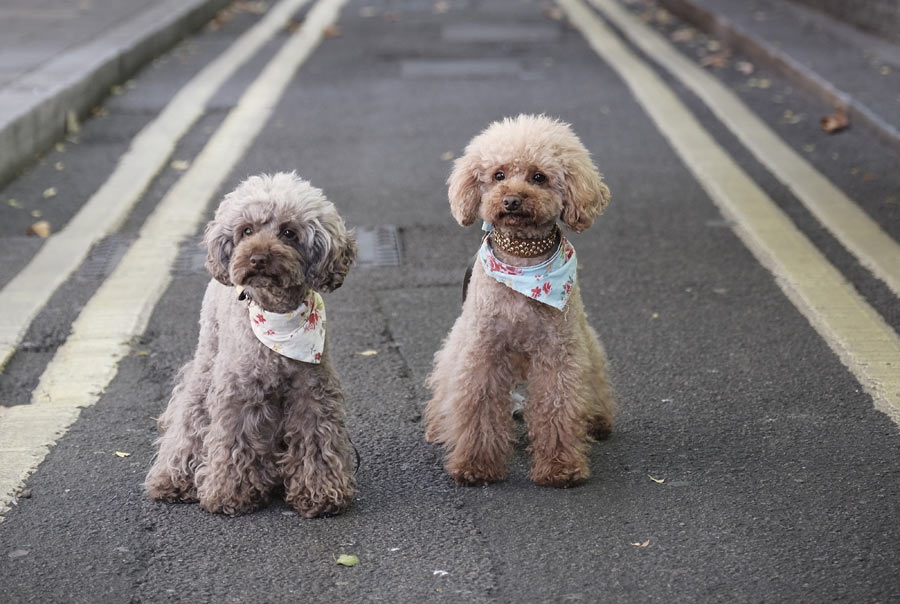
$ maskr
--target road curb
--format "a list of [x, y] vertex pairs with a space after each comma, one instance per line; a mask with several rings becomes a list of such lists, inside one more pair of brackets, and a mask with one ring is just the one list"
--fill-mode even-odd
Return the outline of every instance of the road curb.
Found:
[[67, 112], [74, 111], [81, 119], [102, 99], [108, 95], [111, 86], [125, 81], [153, 58], [170, 48], [187, 34], [194, 31], [206, 23], [232, 0], [167, 0], [114, 28], [102, 36], [54, 59], [18, 81], [0, 96], [0, 185], [4, 184], [65, 134]]
[[721, 39], [727, 44], [771, 68], [797, 85], [835, 108], [842, 107], [852, 122], [867, 128], [883, 143], [900, 152], [900, 131], [852, 95], [839, 89], [825, 78], [813, 70], [797, 61], [777, 47], [755, 36], [726, 18], [690, 0], [659, 0], [660, 4], [681, 18], [690, 22], [700, 29]]

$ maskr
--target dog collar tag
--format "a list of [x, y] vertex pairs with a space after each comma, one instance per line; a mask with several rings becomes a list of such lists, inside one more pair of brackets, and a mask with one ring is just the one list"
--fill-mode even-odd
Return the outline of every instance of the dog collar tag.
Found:
[[265, 346], [283, 356], [307, 363], [317, 364], [321, 362], [325, 340], [325, 325], [326, 319], [324, 302], [317, 292], [310, 290], [309, 294], [297, 309], [288, 313], [276, 313], [263, 310], [252, 300], [248, 306], [251, 329], [258, 340]]
[[557, 251], [550, 259], [538, 265], [522, 267], [511, 266], [500, 261], [495, 257], [486, 237], [479, 251], [479, 258], [486, 273], [500, 283], [507, 286], [521, 294], [563, 311], [577, 280], [577, 260], [574, 248], [563, 236]]

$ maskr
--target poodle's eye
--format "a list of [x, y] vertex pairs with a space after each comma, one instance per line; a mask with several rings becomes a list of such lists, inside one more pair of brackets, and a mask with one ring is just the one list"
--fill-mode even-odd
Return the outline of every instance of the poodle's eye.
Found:
[[497, 171], [493, 176], [494, 180], [499, 181], [501, 181], [505, 179], [505, 175], [503, 171]]
[[547, 178], [543, 173], [539, 172], [535, 172], [532, 177], [531, 179], [533, 183], [540, 184], [546, 182]]
[[253, 234], [253, 228], [249, 226], [244, 228], [242, 232], [244, 236], [248, 236]]
[[289, 228], [282, 229], [281, 236], [282, 238], [291, 240], [296, 238], [297, 234], [294, 230]]

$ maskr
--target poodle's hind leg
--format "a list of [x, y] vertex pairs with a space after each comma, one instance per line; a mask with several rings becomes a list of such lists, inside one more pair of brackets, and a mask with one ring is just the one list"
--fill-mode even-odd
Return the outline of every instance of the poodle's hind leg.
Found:
[[608, 438], [612, 431], [617, 405], [608, 372], [606, 354], [593, 328], [587, 326], [587, 340], [589, 365], [583, 377], [584, 390], [584, 399], [587, 405], [588, 434], [597, 439]]
[[285, 499], [298, 513], [307, 518], [341, 513], [351, 504], [356, 491], [352, 468], [350, 439], [346, 428], [342, 392], [336, 377], [327, 365], [309, 369], [304, 384], [296, 384], [285, 397], [284, 452], [279, 456], [278, 463], [285, 489]]

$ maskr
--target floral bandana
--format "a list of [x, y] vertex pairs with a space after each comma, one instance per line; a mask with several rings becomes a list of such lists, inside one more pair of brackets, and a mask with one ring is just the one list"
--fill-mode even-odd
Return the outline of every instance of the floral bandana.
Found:
[[321, 362], [325, 339], [325, 323], [326, 319], [324, 303], [321, 297], [317, 292], [310, 290], [309, 295], [295, 311], [286, 313], [275, 313], [264, 310], [251, 300], [248, 306], [252, 330], [259, 341], [267, 347], [283, 356], [303, 362], [317, 364]]
[[[545, 262], [535, 266], [517, 267], [508, 265], [498, 260], [493, 253], [486, 236], [479, 251], [479, 257], [486, 273], [497, 281], [530, 298], [537, 300], [560, 310], [564, 309], [576, 282], [577, 262], [574, 248], [563, 236], [555, 254]], [[485, 223], [483, 230], [492, 231], [491, 223]]]

